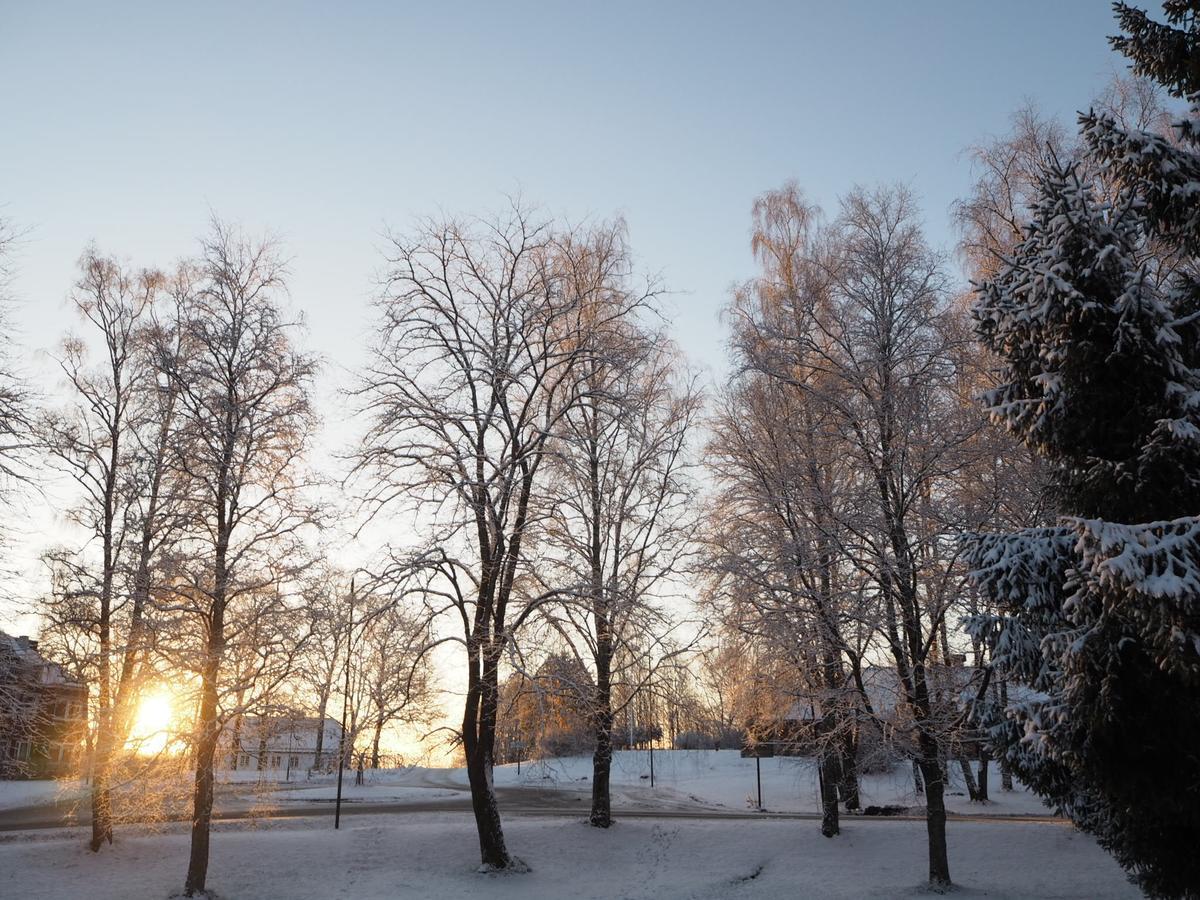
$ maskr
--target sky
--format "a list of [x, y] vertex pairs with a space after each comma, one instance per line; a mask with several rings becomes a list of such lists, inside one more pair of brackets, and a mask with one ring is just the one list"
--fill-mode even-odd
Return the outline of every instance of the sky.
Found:
[[[49, 396], [57, 386], [51, 352], [73, 320], [65, 304], [79, 255], [88, 243], [138, 264], [165, 266], [193, 252], [211, 214], [278, 237], [291, 260], [290, 301], [307, 319], [306, 345], [326, 360], [321, 392], [330, 446], [351, 436], [333, 392], [362, 361], [384, 236], [427, 214], [488, 214], [514, 195], [571, 221], [624, 216], [640, 268], [663, 277], [677, 340], [693, 362], [720, 377], [724, 353], [720, 312], [732, 284], [754, 274], [747, 235], [753, 197], [792, 178], [829, 211], [852, 185], [902, 181], [920, 198], [931, 244], [953, 251], [949, 208], [971, 183], [967, 145], [1005, 130], [1009, 115], [1027, 99], [1070, 121], [1124, 64], [1104, 39], [1116, 29], [1104, 0], [727, 3], [121, 3], [0, 2], [0, 213], [23, 232], [11, 285], [23, 362], [33, 381]], [[34, 561], [62, 521], [54, 504], [34, 504], [20, 514], [17, 555]], [[11, 603], [0, 607], [0, 627], [26, 621]]]

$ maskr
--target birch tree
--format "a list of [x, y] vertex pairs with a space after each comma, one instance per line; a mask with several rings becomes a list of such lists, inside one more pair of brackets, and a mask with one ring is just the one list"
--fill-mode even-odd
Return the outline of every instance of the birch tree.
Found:
[[202, 243], [199, 283], [183, 321], [189, 352], [170, 360], [169, 374], [179, 393], [180, 414], [188, 451], [172, 461], [189, 485], [194, 518], [173, 603], [193, 642], [199, 694], [194, 756], [195, 774], [190, 856], [184, 891], [190, 897], [205, 892], [209, 853], [214, 758], [223, 721], [219, 704], [230, 623], [240, 602], [275, 586], [293, 583], [303, 570], [302, 535], [317, 518], [304, 496], [309, 483], [304, 455], [313, 425], [310, 392], [316, 362], [295, 346], [296, 323], [286, 319], [279, 299], [285, 288], [285, 268], [272, 242], [251, 240], [217, 220]]
[[[64, 408], [44, 416], [39, 430], [52, 463], [67, 475], [82, 495], [70, 516], [84, 530], [85, 546], [51, 551], [48, 555], [57, 588], [43, 608], [49, 637], [75, 649], [76, 662], [95, 680], [96, 723], [92, 759], [92, 851], [113, 838], [112, 782], [114, 758], [126, 741], [147, 655], [147, 618], [153, 565], [178, 528], [171, 488], [165, 476], [165, 460], [174, 438], [175, 391], [162, 377], [162, 351], [177, 339], [172, 328], [155, 320], [155, 305], [190, 289], [186, 267], [170, 278], [154, 270], [133, 271], [89, 248], [80, 261], [81, 275], [70, 301], [89, 333], [65, 340], [59, 364], [66, 377], [69, 401]], [[93, 366], [90, 351], [99, 347], [101, 362]]]
[[819, 211], [807, 203], [797, 185], [789, 184], [755, 202], [752, 243], [762, 274], [737, 290], [730, 312], [737, 371], [724, 392], [713, 420], [709, 457], [719, 484], [711, 508], [709, 597], [716, 602], [726, 623], [761, 644], [765, 658], [793, 667], [791, 683], [808, 694], [797, 699], [822, 712], [809, 738], [819, 749], [824, 835], [838, 834], [838, 796], [851, 810], [858, 805], [855, 713], [862, 699], [855, 689], [868, 639], [861, 577], [848, 557], [854, 534], [847, 521], [859, 504], [860, 476], [844, 446], [845, 431], [835, 405], [845, 400], [846, 388], [818, 363], [833, 345], [812, 326], [818, 317], [828, 317], [834, 301], [827, 242], [821, 231]]
[[[929, 878], [934, 887], [950, 884], [945, 835], [943, 752], [962, 714], [933, 673], [952, 658], [947, 621], [961, 594], [963, 575], [955, 538], [965, 527], [953, 492], [954, 480], [969, 458], [970, 437], [979, 429], [979, 417], [961, 406], [955, 393], [955, 340], [941, 263], [924, 242], [910, 195], [899, 187], [849, 193], [822, 240], [804, 253], [814, 282], [779, 293], [777, 314], [744, 316], [743, 346], [750, 369], [792, 390], [817, 419], [799, 426], [819, 434], [824, 430], [848, 474], [840, 480], [844, 502], [821, 506], [836, 517], [836, 528], [817, 532], [835, 537], [835, 553], [865, 591], [874, 639], [895, 665], [899, 708], [904, 710], [915, 760], [925, 786], [929, 846]], [[859, 679], [857, 685], [864, 713], [881, 728], [886, 724], [870, 706], [869, 693]], [[821, 572], [820, 562], [798, 566]]]

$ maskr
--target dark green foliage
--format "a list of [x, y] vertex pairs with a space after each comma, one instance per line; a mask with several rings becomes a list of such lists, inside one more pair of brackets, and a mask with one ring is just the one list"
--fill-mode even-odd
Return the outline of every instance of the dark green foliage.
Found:
[[1023, 240], [994, 278], [978, 287], [977, 333], [1005, 364], [1003, 382], [985, 398], [991, 415], [1046, 458], [1060, 520], [1056, 527], [979, 537], [971, 549], [973, 576], [1001, 613], [972, 620], [972, 633], [992, 645], [997, 671], [1031, 690], [992, 724], [992, 742], [1022, 780], [1100, 840], [1150, 897], [1200, 898], [1200, 753], [1200, 482], [1200, 136], [1196, 127], [1200, 92], [1200, 2], [1166, 2], [1167, 25], [1121, 3], [1114, 6], [1125, 35], [1112, 40], [1140, 75], [1151, 77], [1192, 106], [1169, 135], [1122, 130], [1111, 116], [1089, 113], [1080, 118], [1084, 142], [1099, 183], [1085, 183], [1071, 164], [1049, 166]]

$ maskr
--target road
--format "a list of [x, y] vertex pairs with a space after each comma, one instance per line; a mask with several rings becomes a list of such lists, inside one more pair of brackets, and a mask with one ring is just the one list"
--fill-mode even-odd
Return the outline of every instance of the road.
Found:
[[[219, 821], [327, 817], [332, 825], [335, 804], [330, 800], [288, 800], [285, 792], [280, 790], [268, 807], [263, 801], [242, 796], [247, 786], [228, 785], [216, 799], [213, 818]], [[583, 815], [588, 808], [588, 794], [576, 791], [552, 790], [521, 786], [496, 788], [502, 814], [506, 816], [548, 816]], [[90, 825], [90, 812], [85, 802], [61, 800], [52, 803], [0, 810], [0, 832], [10, 832]], [[613, 810], [617, 818], [820, 820], [818, 813], [782, 813], [712, 809], [666, 803], [651, 805], [642, 803], [634, 807]], [[468, 813], [471, 809], [469, 793], [460, 789], [458, 796], [432, 800], [415, 800], [342, 802], [342, 816], [452, 812]], [[963, 815], [949, 814], [948, 819], [955, 822], [984, 823], [1067, 825], [1066, 820], [1048, 816], [993, 815], [981, 814]], [[871, 816], [842, 814], [852, 822], [925, 821], [921, 815]], [[165, 817], [168, 821], [188, 821], [189, 812], [178, 810]], [[151, 821], [151, 816], [143, 819], [124, 817], [125, 822]], [[162, 821], [164, 817], [156, 814], [152, 820]]]

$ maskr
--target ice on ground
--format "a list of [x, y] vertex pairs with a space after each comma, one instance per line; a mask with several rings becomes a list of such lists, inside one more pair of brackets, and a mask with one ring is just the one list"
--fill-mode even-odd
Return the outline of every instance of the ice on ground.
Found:
[[[921, 822], [855, 819], [835, 839], [822, 838], [814, 822], [773, 820], [626, 820], [605, 831], [568, 818], [515, 818], [504, 823], [509, 848], [533, 869], [522, 875], [479, 875], [478, 843], [469, 814], [361, 815], [337, 833], [322, 819], [276, 821], [256, 826], [221, 824], [214, 829], [208, 886], [228, 900], [301, 900], [457, 897], [520, 898], [653, 898], [665, 900], [801, 896], [831, 900], [920, 896], [926, 864], [925, 827]], [[955, 822], [949, 828], [951, 872], [965, 897], [1130, 900], [1139, 896], [1116, 865], [1092, 840], [1057, 821], [1038, 822]], [[37, 900], [77, 896], [97, 900], [161, 900], [180, 888], [188, 859], [188, 837], [182, 825], [169, 833], [137, 834], [126, 828], [113, 846], [93, 855], [85, 849], [82, 831], [13, 835], [0, 842], [0, 896]]]

